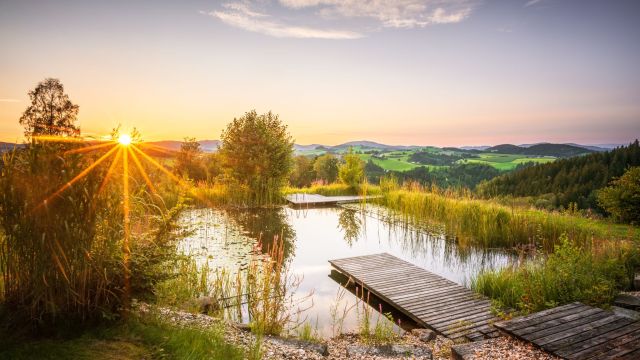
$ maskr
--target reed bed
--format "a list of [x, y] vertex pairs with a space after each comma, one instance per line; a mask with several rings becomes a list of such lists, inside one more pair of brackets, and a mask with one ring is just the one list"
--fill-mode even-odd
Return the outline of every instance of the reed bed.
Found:
[[640, 264], [640, 255], [636, 245], [628, 241], [612, 242], [603, 242], [589, 249], [575, 245], [566, 235], [562, 235], [553, 253], [547, 255], [539, 254], [535, 257], [503, 269], [482, 272], [472, 281], [471, 288], [493, 299], [497, 308], [510, 308], [525, 314], [577, 301], [591, 305], [604, 307], [608, 306], [619, 291], [629, 287], [635, 270]]
[[592, 242], [601, 240], [640, 239], [640, 230], [634, 227], [617, 225], [601, 220], [588, 219], [568, 213], [550, 212], [528, 208], [509, 207], [485, 200], [474, 199], [469, 193], [444, 191], [433, 189], [428, 190], [416, 185], [412, 185], [399, 189], [388, 189], [380, 201], [382, 205], [396, 212], [408, 222], [418, 223], [426, 221], [436, 221], [444, 224], [449, 233], [456, 236], [459, 244], [464, 245], [511, 248], [523, 244], [531, 244], [552, 252], [562, 234], [567, 234], [572, 241], [583, 246], [589, 246]]

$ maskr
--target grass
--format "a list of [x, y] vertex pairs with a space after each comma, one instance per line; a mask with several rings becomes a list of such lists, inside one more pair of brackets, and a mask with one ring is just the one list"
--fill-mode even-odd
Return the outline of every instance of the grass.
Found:
[[634, 244], [626, 242], [606, 242], [590, 249], [572, 244], [566, 236], [562, 236], [554, 252], [547, 256], [543, 255], [503, 269], [483, 272], [472, 280], [472, 289], [493, 299], [497, 306], [511, 308], [525, 314], [577, 301], [591, 305], [604, 307], [608, 306], [619, 291], [628, 288], [635, 269], [640, 263], [638, 251]]
[[139, 317], [131, 317], [128, 321], [83, 331], [82, 335], [43, 339], [26, 339], [6, 334], [0, 337], [0, 359], [57, 359], [80, 359], [117, 360], [150, 358], [155, 359], [241, 359], [246, 358], [242, 349], [225, 342], [222, 327], [213, 327], [204, 329], [192, 327], [179, 327], [163, 321], [151, 315], [146, 315]]
[[551, 252], [564, 232], [576, 243], [587, 246], [595, 240], [616, 239], [640, 240], [640, 228], [629, 226], [613, 224], [608, 221], [589, 219], [567, 212], [550, 212], [528, 208], [509, 207], [487, 200], [475, 199], [468, 194], [459, 194], [447, 191], [428, 190], [416, 185], [385, 191], [381, 204], [396, 212], [410, 222], [422, 222], [435, 221], [445, 225], [449, 233], [456, 236], [460, 245], [469, 245], [489, 247], [504, 247], [508, 248], [521, 244], [533, 244]]
[[556, 159], [552, 157], [528, 157], [520, 155], [504, 154], [480, 154], [478, 158], [470, 158], [459, 161], [459, 163], [474, 163], [490, 165], [499, 170], [504, 171], [509, 171], [515, 169], [520, 164], [529, 162], [540, 163], [546, 163], [555, 161]]

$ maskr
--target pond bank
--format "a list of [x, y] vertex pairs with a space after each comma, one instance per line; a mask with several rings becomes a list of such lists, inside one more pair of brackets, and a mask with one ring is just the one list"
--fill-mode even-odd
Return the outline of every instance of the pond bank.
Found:
[[[306, 342], [290, 338], [267, 336], [263, 337], [261, 348], [262, 359], [317, 359], [340, 360], [379, 360], [407, 358], [404, 354], [390, 355], [371, 355], [372, 349], [380, 348], [364, 341], [358, 334], [348, 333], [315, 343]], [[222, 322], [224, 326], [225, 339], [233, 345], [240, 347], [249, 353], [255, 350], [256, 336], [242, 326], [202, 314], [196, 314], [164, 308], [160, 308], [157, 313], [166, 320], [180, 326], [191, 327], [206, 327], [218, 325]], [[504, 359], [506, 354], [510, 358], [538, 360], [549, 360], [557, 358], [535, 348], [531, 345], [509, 337], [502, 337], [484, 342], [471, 356], [464, 359]], [[414, 359], [425, 359], [444, 360], [452, 359], [451, 351], [452, 341], [441, 336], [427, 341], [422, 341], [420, 331], [406, 332], [396, 343], [402, 349], [412, 349], [414, 353], [423, 355], [410, 357]], [[316, 344], [325, 344], [327, 349], [326, 356], [320, 353]], [[148, 312], [150, 307], [144, 305], [140, 307], [143, 313]]]

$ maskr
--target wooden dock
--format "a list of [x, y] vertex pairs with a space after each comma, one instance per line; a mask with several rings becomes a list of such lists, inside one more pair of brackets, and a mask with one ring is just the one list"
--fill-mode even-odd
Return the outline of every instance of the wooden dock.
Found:
[[286, 195], [286, 200], [290, 203], [295, 206], [326, 206], [347, 203], [351, 203], [378, 198], [380, 196], [326, 196], [315, 194], [303, 194], [298, 193], [294, 194]]
[[534, 344], [548, 352], [565, 359], [640, 359], [640, 321], [623, 315], [578, 303], [572, 303], [511, 320], [495, 323], [495, 327], [511, 335]]
[[490, 312], [491, 304], [489, 300], [460, 285], [389, 254], [384, 253], [372, 255], [353, 257], [328, 261], [333, 267], [360, 286], [378, 297], [421, 326], [431, 329], [453, 340], [467, 339], [473, 341], [496, 337], [500, 333], [489, 325], [499, 319]]

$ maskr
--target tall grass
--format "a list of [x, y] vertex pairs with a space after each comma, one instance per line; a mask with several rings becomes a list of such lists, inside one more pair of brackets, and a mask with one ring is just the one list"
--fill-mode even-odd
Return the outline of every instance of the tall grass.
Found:
[[555, 251], [548, 256], [541, 254], [535, 258], [503, 269], [483, 272], [473, 279], [471, 285], [473, 289], [493, 299], [499, 307], [507, 307], [526, 313], [537, 311], [576, 301], [580, 301], [594, 306], [608, 306], [619, 291], [628, 287], [635, 269], [640, 263], [639, 250], [630, 242], [610, 242], [602, 243], [589, 249], [574, 245], [564, 234], [555, 247]]
[[551, 252], [563, 233], [567, 234], [572, 241], [585, 246], [598, 239], [640, 239], [640, 229], [631, 227], [622, 227], [600, 220], [587, 219], [570, 213], [550, 212], [528, 208], [509, 207], [485, 200], [474, 199], [469, 193], [426, 189], [415, 184], [401, 188], [388, 188], [380, 202], [381, 204], [403, 216], [407, 222], [418, 222], [433, 221], [443, 223], [449, 233], [455, 235], [460, 245], [474, 245], [488, 247], [511, 247], [521, 244], [534, 244]]
[[[124, 263], [124, 221], [122, 198], [122, 176], [115, 175], [107, 185], [104, 181], [109, 165], [107, 160], [71, 186], [66, 185], [91, 165], [100, 154], [90, 155], [66, 152], [75, 149], [77, 145], [30, 144], [26, 149], [4, 155], [0, 178], [0, 223], [5, 235], [0, 244], [0, 269], [3, 279], [3, 301], [11, 322], [17, 326], [26, 323], [37, 326], [63, 322], [74, 325], [84, 321], [112, 318], [123, 310], [123, 300], [131, 296], [142, 296], [163, 273], [160, 263], [172, 254], [171, 246], [178, 208], [168, 212], [161, 193], [150, 193], [143, 183], [131, 178], [131, 247], [131, 262]], [[131, 273], [131, 293], [125, 293], [125, 273]]]

